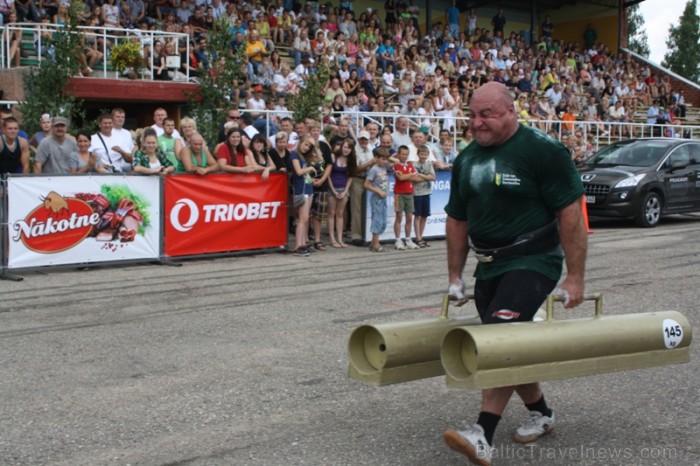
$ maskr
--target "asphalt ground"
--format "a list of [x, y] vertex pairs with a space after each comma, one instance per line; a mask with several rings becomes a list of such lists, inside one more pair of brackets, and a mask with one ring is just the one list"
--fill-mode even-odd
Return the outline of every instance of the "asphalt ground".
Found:
[[[478, 391], [446, 388], [443, 376], [379, 388], [348, 378], [347, 340], [352, 330], [362, 324], [438, 317], [446, 282], [445, 243], [434, 240], [428, 249], [372, 254], [365, 248], [332, 249], [302, 259], [285, 252], [184, 261], [181, 267], [142, 265], [24, 273], [22, 282], [0, 281], [0, 465], [463, 465], [467, 459], [448, 448], [442, 440], [443, 430], [476, 420], [481, 400]], [[556, 430], [530, 447], [517, 446], [510, 434], [528, 415], [520, 401], [513, 398], [495, 435], [496, 465], [700, 465], [700, 344], [691, 347], [691, 363], [544, 383], [546, 398], [557, 414]], [[605, 314], [679, 310], [691, 321], [697, 341], [700, 334], [700, 216], [675, 216], [653, 229], [639, 229], [624, 221], [594, 221], [589, 250], [586, 291], [603, 292]], [[585, 317], [593, 313], [591, 303], [571, 311], [557, 310], [562, 317]], [[475, 314], [471, 303], [457, 313]], [[473, 271], [474, 261], [471, 257], [466, 268]]]

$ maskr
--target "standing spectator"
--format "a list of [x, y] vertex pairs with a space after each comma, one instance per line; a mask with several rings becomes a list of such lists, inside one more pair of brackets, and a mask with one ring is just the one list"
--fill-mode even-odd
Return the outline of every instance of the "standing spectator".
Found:
[[352, 178], [348, 175], [353, 172], [356, 166], [356, 160], [354, 150], [354, 141], [350, 138], [346, 138], [337, 145], [332, 156], [332, 167], [329, 186], [328, 197], [329, 212], [328, 213], [328, 232], [330, 245], [335, 248], [344, 248], [348, 246], [343, 240], [344, 223], [346, 206], [350, 195], [350, 189], [352, 182]]
[[[150, 127], [155, 130], [157, 135], [160, 136], [164, 131], [163, 123], [167, 116], [167, 112], [164, 108], [158, 107], [154, 112], [153, 116], [154, 124]], [[181, 137], [180, 133], [176, 129], [173, 133], [173, 137], [176, 139], [180, 139]], [[182, 119], [181, 121], [181, 128], [182, 126]]]
[[273, 163], [268, 151], [267, 144], [265, 137], [258, 133], [251, 141], [249, 151], [245, 161], [247, 166], [252, 168], [253, 172], [257, 172], [261, 173], [261, 180], [268, 180], [270, 172], [275, 169], [275, 164]]
[[551, 41], [554, 29], [554, 24], [553, 24], [549, 15], [545, 15], [545, 18], [541, 26], [542, 36], [548, 45]]
[[504, 31], [504, 27], [506, 23], [506, 19], [503, 8], [499, 8], [497, 14], [492, 18], [491, 23], [493, 27], [493, 32], [494, 36], [498, 36], [499, 32], [502, 38]]
[[197, 132], [190, 137], [189, 146], [182, 149], [179, 160], [177, 171], [191, 173], [200, 175], [204, 175], [218, 171], [218, 164], [209, 151], [202, 136]]
[[[373, 157], [372, 150], [369, 146], [369, 133], [365, 130], [359, 132], [355, 148], [355, 152], [357, 160], [357, 166], [355, 171], [350, 173], [353, 178], [350, 192], [351, 224], [351, 236], [352, 244], [356, 246], [361, 246], [364, 244], [363, 239], [363, 212], [365, 184], [368, 170], [375, 164], [377, 159]], [[386, 155], [388, 158], [388, 151]]]
[[122, 142], [121, 138], [117, 137], [113, 134], [113, 119], [111, 113], [103, 113], [98, 118], [99, 131], [92, 136], [91, 141], [90, 152], [97, 154], [100, 158], [102, 164], [107, 167], [109, 171], [121, 173], [125, 171], [130, 171], [130, 163], [126, 162], [122, 153], [127, 153], [118, 144]]
[[147, 128], [142, 135], [142, 140], [141, 149], [135, 152], [132, 163], [133, 171], [140, 174], [165, 176], [173, 172], [175, 168], [172, 163], [159, 148], [158, 137], [152, 128]]
[[[412, 240], [411, 233], [413, 222], [414, 203], [413, 194], [413, 186], [412, 179], [416, 172], [415, 168], [412, 163], [407, 161], [409, 153], [408, 147], [404, 146], [400, 146], [397, 153], [398, 163], [393, 166], [395, 178], [394, 188], [395, 220], [394, 224], [395, 242], [395, 249], [399, 250], [420, 248]], [[405, 212], [405, 235], [402, 240], [401, 233], [401, 224]]]
[[125, 162], [131, 163], [133, 159], [133, 155], [135, 148], [133, 139], [130, 131], [124, 128], [125, 120], [125, 111], [121, 108], [114, 108], [111, 113], [113, 124], [112, 134], [115, 141], [115, 145], [113, 149], [121, 154]]
[[30, 150], [35, 152], [38, 145], [44, 138], [49, 136], [51, 132], [51, 118], [49, 114], [42, 114], [40, 118], [40, 130], [32, 136], [29, 140]]
[[418, 161], [415, 165], [416, 173], [412, 179], [414, 191], [414, 207], [415, 211], [414, 220], [414, 228], [416, 239], [416, 243], [421, 249], [430, 245], [423, 238], [428, 216], [430, 216], [430, 206], [431, 184], [436, 178], [433, 164], [428, 161], [428, 157], [430, 152], [428, 147], [424, 145], [418, 148]]
[[372, 163], [372, 167], [363, 183], [364, 189], [370, 192], [369, 197], [369, 201], [371, 212], [371, 223], [370, 230], [372, 237], [369, 250], [372, 252], [386, 252], [386, 249], [382, 247], [379, 241], [379, 237], [385, 231], [387, 223], [387, 200], [389, 186], [387, 166], [389, 159], [389, 153], [383, 147], [374, 154], [374, 159]]
[[166, 118], [163, 123], [164, 129], [164, 133], [158, 137], [159, 146], [164, 155], [169, 159], [174, 166], [176, 166], [178, 160], [176, 155], [175, 146], [177, 140], [173, 136], [175, 129], [175, 121], [171, 118]]
[[470, 8], [467, 18], [467, 29], [468, 39], [472, 40], [471, 39], [475, 32], [478, 16], [477, 16], [475, 8]]
[[445, 11], [445, 20], [449, 27], [449, 33], [452, 38], [456, 40], [459, 36], [460, 30], [460, 12], [457, 6], [457, 0], [451, 0], [451, 5]]
[[[70, 173], [70, 162], [71, 156], [78, 148], [76, 143], [72, 138], [66, 137], [66, 133], [69, 123], [66, 118], [57, 116], [52, 119], [52, 131], [50, 136], [42, 140], [37, 149], [34, 165], [34, 173], [39, 174], [44, 173], [51, 174]], [[27, 148], [27, 157], [26, 168], [28, 171], [28, 145]]]
[[313, 196], [313, 182], [311, 176], [317, 173], [315, 168], [311, 164], [321, 157], [313, 139], [310, 135], [305, 135], [300, 140], [296, 150], [292, 151], [291, 157], [291, 161], [293, 169], [292, 178], [292, 183], [293, 205], [297, 210], [297, 221], [295, 235], [295, 246], [294, 255], [304, 257], [310, 255], [310, 250], [307, 245], [308, 241], [309, 213]]
[[13, 173], [29, 173], [29, 144], [26, 139], [19, 137], [19, 123], [13, 116], [3, 117], [2, 124], [2, 133], [0, 136], [0, 174]]
[[216, 154], [219, 170], [230, 173], [253, 173], [253, 168], [247, 164], [246, 159], [253, 157], [251, 151], [245, 145], [243, 141], [242, 132], [240, 128], [233, 127], [227, 130], [224, 142], [217, 147]]
[[84, 173], [107, 173], [108, 171], [106, 167], [104, 167], [97, 155], [90, 152], [89, 149], [91, 142], [91, 137], [89, 133], [81, 130], [76, 137], [77, 151], [71, 154], [69, 165], [70, 172], [79, 174]]

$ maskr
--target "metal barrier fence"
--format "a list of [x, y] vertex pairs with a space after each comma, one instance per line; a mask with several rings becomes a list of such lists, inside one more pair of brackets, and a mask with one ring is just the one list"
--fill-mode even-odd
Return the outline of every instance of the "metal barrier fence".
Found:
[[253, 251], [286, 249], [287, 243], [287, 176], [278, 172], [263, 182], [258, 174], [171, 175], [166, 178], [134, 175], [51, 175], [41, 176], [5, 175], [1, 184], [0, 232], [2, 259], [0, 266], [0, 278], [14, 278], [8, 271], [40, 268], [140, 262], [166, 262], [172, 258], [220, 255]]

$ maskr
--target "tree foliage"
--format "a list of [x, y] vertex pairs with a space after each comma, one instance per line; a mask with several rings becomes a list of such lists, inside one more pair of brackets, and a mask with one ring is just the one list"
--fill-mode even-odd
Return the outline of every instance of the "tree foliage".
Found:
[[229, 24], [223, 16], [215, 21], [207, 39], [206, 52], [210, 66], [210, 71], [201, 75], [197, 92], [188, 95], [189, 105], [189, 115], [197, 122], [197, 130], [208, 144], [213, 144], [217, 139], [221, 122], [225, 121], [225, 114], [231, 102], [235, 101], [234, 95], [237, 91], [244, 75], [243, 62], [244, 46], [232, 52], [231, 45], [235, 36]]
[[628, 31], [628, 49], [644, 57], [649, 58], [650, 50], [648, 43], [648, 37], [644, 25], [644, 19], [640, 11], [639, 4], [626, 8]]
[[700, 80], [700, 18], [697, 12], [697, 0], [691, 0], [686, 3], [684, 11], [677, 26], [671, 25], [669, 29], [669, 37], [666, 43], [668, 50], [661, 64], [674, 72], [690, 80], [696, 82]]
[[42, 58], [38, 66], [30, 68], [29, 72], [24, 76], [24, 93], [26, 100], [20, 103], [20, 107], [23, 117], [23, 126], [30, 135], [39, 130], [40, 115], [47, 113], [53, 116], [61, 115], [67, 118], [73, 123], [84, 122], [85, 112], [82, 100], [78, 99], [66, 91], [69, 78], [77, 74], [80, 68], [80, 63], [77, 57], [82, 51], [82, 36], [78, 29], [78, 20], [82, 7], [82, 2], [71, 2], [69, 10], [70, 20], [61, 28], [56, 30], [52, 35], [51, 44], [43, 44], [51, 52]]
[[303, 87], [299, 88], [298, 93], [289, 97], [288, 103], [288, 107], [293, 110], [293, 117], [294, 121], [302, 121], [307, 118], [320, 119], [321, 109], [323, 103], [324, 93], [324, 88], [330, 76], [331, 71], [328, 65], [324, 63], [318, 63], [315, 74], [308, 79]]

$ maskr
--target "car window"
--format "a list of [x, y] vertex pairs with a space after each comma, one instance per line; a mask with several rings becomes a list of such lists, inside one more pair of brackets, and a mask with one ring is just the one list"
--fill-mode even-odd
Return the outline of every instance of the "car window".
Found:
[[700, 144], [691, 144], [687, 146], [689, 148], [690, 158], [690, 163], [695, 165], [699, 165], [700, 163]]
[[615, 144], [602, 149], [593, 156], [587, 159], [584, 164], [588, 166], [611, 166], [620, 165], [642, 167], [649, 167], [659, 162], [666, 153], [669, 144], [652, 141], [641, 141], [634, 143]]
[[674, 149], [669, 156], [665, 164], [667, 167], [671, 167], [674, 163], [682, 163], [687, 166], [690, 162], [690, 149], [689, 145], [684, 145]]

